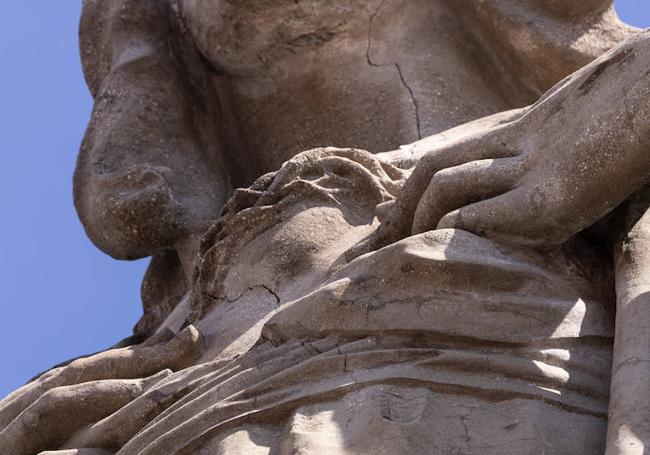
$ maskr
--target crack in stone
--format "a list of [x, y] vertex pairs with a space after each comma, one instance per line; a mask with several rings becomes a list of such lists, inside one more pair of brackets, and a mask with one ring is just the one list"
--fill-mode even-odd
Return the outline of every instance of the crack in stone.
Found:
[[372, 41], [372, 33], [373, 23], [375, 18], [386, 3], [386, 0], [382, 0], [380, 4], [370, 16], [368, 23], [368, 34], [366, 50], [366, 59], [369, 66], [379, 68], [393, 66], [395, 69], [402, 84], [407, 91], [413, 105], [417, 131], [418, 140], [422, 139], [420, 115], [420, 108], [412, 88], [410, 87], [405, 78], [401, 67], [398, 62], [386, 64], [380, 64], [373, 62], [371, 57]]
[[233, 298], [228, 298], [224, 296], [220, 297], [221, 296], [216, 296], [209, 293], [204, 293], [206, 295], [214, 300], [219, 300], [223, 301], [227, 303], [233, 303], [237, 301], [243, 297], [246, 293], [254, 290], [260, 288], [264, 289], [270, 294], [274, 297], [276, 306], [280, 304], [280, 299], [278, 295], [269, 287], [263, 284], [258, 285], [250, 286], [240, 294]]
[[[273, 295], [276, 301], [276, 305], [280, 303], [280, 299], [279, 297], [272, 289], [265, 285], [262, 284], [255, 287], [261, 287], [263, 288], [272, 295]], [[251, 288], [250, 290], [252, 290]]]
[[467, 422], [469, 419], [467, 415], [461, 415], [460, 418], [461, 425], [463, 426], [464, 432], [465, 441], [469, 448], [470, 440], [471, 442], [471, 437], [469, 433], [469, 428]]
[[399, 63], [393, 63], [398, 73], [400, 79], [403, 85], [409, 93], [412, 102], [414, 107], [416, 123], [417, 132], [418, 140], [422, 139], [420, 117], [420, 108], [414, 93], [412, 89], [408, 84], [405, 79]]
[[374, 12], [370, 15], [368, 25], [368, 34], [366, 52], [366, 58], [368, 65], [374, 67], [391, 66], [389, 65], [380, 65], [373, 62], [370, 56], [372, 45], [372, 28], [375, 17], [376, 17], [385, 4], [386, 0], [382, 0], [381, 2]]
[[650, 359], [643, 359], [639, 357], [635, 356], [627, 359], [616, 367], [617, 368], [613, 371], [612, 376], [616, 375], [621, 369], [627, 366], [636, 365], [640, 363], [650, 363]]

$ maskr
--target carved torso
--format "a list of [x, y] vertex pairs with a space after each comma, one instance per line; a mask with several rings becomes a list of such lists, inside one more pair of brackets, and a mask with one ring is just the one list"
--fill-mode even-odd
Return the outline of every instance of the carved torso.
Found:
[[298, 152], [318, 146], [353, 146], [376, 152], [385, 151], [476, 118], [529, 103], [520, 87], [506, 98], [500, 63], [484, 50], [473, 29], [464, 24], [453, 3], [442, 0], [384, 0], [326, 1], [302, 0], [224, 2], [220, 0], [187, 0], [183, 3], [182, 16], [197, 45], [216, 72], [215, 85], [232, 97], [229, 102], [247, 142], [247, 147], [261, 162], [262, 171], [271, 171]]
[[0, 446], [5, 454], [26, 455], [52, 449], [81, 448], [88, 454], [142, 455], [175, 454], [354, 454], [433, 453], [590, 455], [604, 453], [606, 442], [640, 447], [649, 412], [637, 399], [647, 395], [647, 325], [647, 279], [647, 229], [641, 221], [614, 252], [587, 227], [609, 219], [632, 224], [649, 204], [638, 188], [648, 183], [649, 85], [639, 74], [649, 74], [650, 36], [643, 33], [571, 75], [533, 105], [468, 122], [478, 117], [529, 103], [561, 79], [634, 32], [619, 22], [609, 0], [120, 0], [85, 0], [80, 34], [85, 73], [96, 103], [75, 171], [75, 205], [91, 240], [108, 253], [122, 260], [154, 255], [143, 284], [144, 314], [131, 341], [142, 343], [89, 356], [52, 370], [0, 402]]

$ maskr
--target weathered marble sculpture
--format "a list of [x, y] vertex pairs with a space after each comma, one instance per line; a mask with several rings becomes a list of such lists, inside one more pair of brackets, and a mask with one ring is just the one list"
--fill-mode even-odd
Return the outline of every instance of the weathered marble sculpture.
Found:
[[0, 446], [6, 454], [219, 454], [287, 454], [642, 455], [650, 448], [650, 225], [648, 217], [650, 161], [650, 35], [620, 23], [609, 0], [85, 0], [81, 28], [82, 63], [96, 103], [75, 172], [75, 203], [87, 233], [99, 248], [120, 260], [153, 256], [142, 286], [144, 313], [132, 337], [112, 349], [52, 369], [0, 402]]

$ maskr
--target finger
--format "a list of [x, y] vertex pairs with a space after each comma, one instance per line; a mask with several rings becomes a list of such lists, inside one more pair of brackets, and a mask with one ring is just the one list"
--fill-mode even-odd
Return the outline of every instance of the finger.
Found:
[[509, 128], [505, 125], [452, 144], [430, 151], [419, 161], [412, 174], [407, 180], [387, 215], [383, 216], [382, 223], [372, 235], [346, 252], [346, 260], [350, 261], [368, 252], [373, 251], [410, 235], [414, 217], [418, 202], [428, 186], [434, 174], [443, 169], [460, 165], [472, 161], [511, 157], [517, 155], [517, 151], [508, 145], [507, 134]]
[[30, 405], [49, 390], [62, 386], [78, 384], [91, 381], [107, 379], [129, 379], [146, 377], [168, 368], [174, 371], [190, 366], [201, 354], [202, 348], [202, 339], [197, 329], [192, 326], [188, 326], [169, 342], [145, 347], [140, 346], [109, 350], [89, 357], [76, 360], [64, 367], [53, 369], [10, 395], [0, 403], [0, 429], [5, 427]]
[[510, 157], [517, 154], [503, 140], [504, 134], [500, 128], [487, 134], [474, 136], [458, 143], [430, 152], [422, 158], [405, 184], [396, 201], [392, 215], [387, 223], [394, 225], [394, 229], [399, 230], [402, 237], [410, 234], [412, 222], [419, 200], [426, 190], [431, 180], [436, 173], [444, 169], [461, 165], [469, 162], [487, 159], [493, 159]]
[[558, 244], [565, 240], [564, 231], [559, 224], [547, 216], [543, 219], [542, 212], [537, 207], [541, 205], [536, 199], [535, 194], [523, 188], [516, 188], [510, 192], [457, 209], [445, 215], [438, 224], [438, 229], [455, 228], [465, 230], [483, 236], [508, 243], [527, 246], [536, 246]]
[[76, 431], [116, 411], [139, 396], [148, 388], [171, 374], [171, 370], [165, 370], [149, 378], [133, 380], [115, 380], [93, 381], [81, 384], [53, 388], [41, 396], [0, 432], [0, 447], [13, 455], [30, 455], [44, 450], [59, 448]]
[[391, 200], [377, 205], [375, 209], [375, 214], [379, 220], [381, 222], [385, 221], [388, 217], [392, 208], [393, 208], [395, 201]]
[[511, 190], [517, 183], [523, 172], [520, 158], [504, 158], [475, 161], [439, 171], [433, 177], [427, 189], [420, 199], [413, 218], [412, 235], [434, 229], [444, 215], [457, 209], [485, 199], [491, 198]]
[[468, 231], [480, 235], [485, 235], [497, 232], [504, 222], [515, 222], [511, 219], [506, 221], [507, 215], [506, 204], [510, 203], [510, 194], [506, 193], [493, 198], [484, 200], [473, 204], [468, 205], [450, 212], [442, 217], [437, 226], [438, 229], [454, 228]]
[[204, 364], [197, 368], [190, 368], [156, 384], [139, 397], [125, 405], [114, 413], [74, 434], [72, 438], [66, 442], [65, 447], [122, 447], [133, 437], [172, 405], [178, 406], [181, 399], [193, 391], [205, 379], [207, 372], [212, 372], [215, 367]]

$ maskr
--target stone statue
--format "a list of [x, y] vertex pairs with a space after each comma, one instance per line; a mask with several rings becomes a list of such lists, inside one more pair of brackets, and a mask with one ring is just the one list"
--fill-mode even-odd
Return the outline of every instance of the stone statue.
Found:
[[86, 232], [98, 247], [118, 260], [153, 256], [142, 286], [144, 313], [130, 338], [108, 350], [51, 369], [0, 402], [0, 446], [6, 454], [464, 454], [642, 455], [650, 445], [650, 221], [646, 212], [650, 197], [650, 34], [620, 23], [609, 0], [241, 0], [85, 0], [80, 33], [83, 65], [95, 105], [75, 173], [75, 203]]

